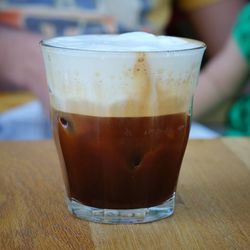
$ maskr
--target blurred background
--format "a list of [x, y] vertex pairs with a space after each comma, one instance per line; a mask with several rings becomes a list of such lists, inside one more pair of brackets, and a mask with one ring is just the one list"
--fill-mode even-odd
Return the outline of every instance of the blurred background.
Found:
[[250, 136], [250, 128], [249, 68], [250, 56], [250, 25], [249, 2], [242, 0], [181, 0], [177, 1], [165, 0], [129, 0], [123, 1], [107, 0], [0, 0], [0, 140], [35, 140], [48, 139], [52, 136], [49, 119], [48, 93], [42, 58], [39, 43], [41, 39], [62, 35], [121, 33], [135, 31], [144, 31], [152, 33], [187, 37], [202, 40], [208, 45], [195, 98], [194, 107], [194, 122], [191, 129], [191, 138], [214, 138], [220, 136]]

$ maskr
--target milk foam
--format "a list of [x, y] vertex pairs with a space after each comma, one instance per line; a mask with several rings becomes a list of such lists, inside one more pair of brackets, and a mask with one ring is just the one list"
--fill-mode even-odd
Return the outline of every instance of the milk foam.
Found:
[[45, 45], [54, 46], [60, 48], [65, 48], [79, 50], [102, 51], [106, 51], [127, 52], [131, 51], [136, 52], [164, 51], [185, 50], [192, 49], [204, 46], [204, 44], [200, 42], [193, 40], [184, 38], [180, 38], [167, 36], [155, 36], [155, 35], [143, 32], [133, 32], [129, 33], [125, 33], [120, 35], [90, 35], [62, 37], [55, 38], [45, 41]]
[[46, 69], [47, 78], [50, 91], [51, 105], [58, 110], [79, 114], [98, 116], [127, 117], [152, 116], [183, 112], [189, 112], [193, 91], [197, 81], [201, 60], [204, 50], [204, 44], [196, 41], [173, 37], [156, 36], [139, 32], [120, 35], [91, 35], [72, 37], [64, 37], [51, 39], [44, 42], [43, 51]]

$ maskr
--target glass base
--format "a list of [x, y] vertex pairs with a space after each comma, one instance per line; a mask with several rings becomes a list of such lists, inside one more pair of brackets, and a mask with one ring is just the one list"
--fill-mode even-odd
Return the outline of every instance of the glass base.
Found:
[[78, 218], [83, 219], [94, 222], [110, 224], [130, 224], [143, 223], [150, 222], [162, 219], [170, 216], [173, 214], [175, 206], [175, 192], [173, 195], [166, 201], [160, 205], [148, 208], [130, 209], [103, 209], [87, 206], [82, 204], [75, 199], [67, 200], [68, 208], [70, 212]]

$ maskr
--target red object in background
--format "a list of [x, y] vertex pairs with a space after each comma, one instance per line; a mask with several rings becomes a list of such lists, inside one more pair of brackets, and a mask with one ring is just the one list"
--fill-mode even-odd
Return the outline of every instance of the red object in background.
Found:
[[16, 28], [20, 28], [22, 25], [22, 16], [20, 12], [21, 11], [15, 10], [3, 10], [1, 11], [0, 12], [0, 24], [10, 26]]

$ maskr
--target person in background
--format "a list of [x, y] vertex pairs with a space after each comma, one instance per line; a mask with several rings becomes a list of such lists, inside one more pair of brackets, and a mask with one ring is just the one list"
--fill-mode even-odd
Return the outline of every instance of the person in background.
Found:
[[247, 3], [241, 11], [233, 28], [230, 36], [221, 50], [204, 68], [200, 77], [198, 87], [195, 94], [194, 107], [194, 117], [198, 118], [206, 114], [210, 111], [211, 112], [226, 100], [233, 97], [236, 99], [227, 115], [227, 126], [228, 128], [225, 133], [227, 135], [245, 135], [250, 136], [250, 84], [249, 80], [250, 66], [250, 3]]
[[[129, 0], [125, 1], [107, 0], [83, 0], [85, 1], [75, 0], [1, 0], [0, 6], [0, 88], [5, 89], [16, 88], [29, 89], [39, 97], [48, 113], [48, 89], [47, 91], [44, 69], [40, 49], [38, 44], [41, 39], [59, 35], [70, 35], [96, 33], [120, 33], [134, 31], [144, 31], [159, 34], [163, 33], [166, 25], [171, 20], [173, 1], [167, 0]], [[218, 53], [229, 35], [231, 27], [234, 22], [238, 12], [246, 1], [243, 0], [179, 0], [177, 3], [179, 8], [185, 11], [191, 23], [198, 35], [208, 46], [207, 55], [211, 58], [210, 65], [214, 63], [213, 57]]]

